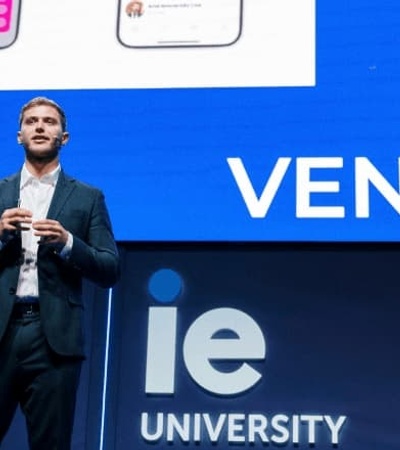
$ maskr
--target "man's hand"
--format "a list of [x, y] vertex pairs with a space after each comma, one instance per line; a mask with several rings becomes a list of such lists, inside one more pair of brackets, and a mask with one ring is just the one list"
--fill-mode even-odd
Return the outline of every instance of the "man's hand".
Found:
[[47, 244], [55, 245], [61, 248], [67, 243], [68, 233], [58, 221], [49, 219], [42, 219], [32, 223], [32, 227], [34, 230], [34, 235], [39, 237], [39, 244], [42, 245], [49, 245]]
[[32, 221], [32, 212], [26, 209], [20, 208], [12, 208], [4, 210], [4, 211], [0, 218], [0, 240], [5, 242], [12, 237], [15, 232], [23, 230], [28, 230]]

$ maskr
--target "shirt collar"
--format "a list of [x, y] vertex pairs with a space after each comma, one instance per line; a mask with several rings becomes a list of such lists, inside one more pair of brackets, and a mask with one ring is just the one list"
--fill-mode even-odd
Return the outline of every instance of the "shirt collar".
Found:
[[20, 188], [24, 188], [25, 186], [29, 184], [35, 179], [44, 184], [48, 184], [54, 186], [56, 185], [61, 170], [61, 166], [59, 165], [52, 171], [46, 174], [39, 178], [30, 173], [25, 164], [24, 164], [21, 171], [21, 175]]

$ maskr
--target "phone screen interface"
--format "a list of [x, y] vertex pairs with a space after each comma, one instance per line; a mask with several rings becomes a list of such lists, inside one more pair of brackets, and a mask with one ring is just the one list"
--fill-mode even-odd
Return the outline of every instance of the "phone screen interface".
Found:
[[126, 45], [149, 46], [155, 46], [226, 45], [232, 43], [239, 37], [241, 22], [241, 0], [145, 0], [137, 1], [121, 0], [120, 11], [120, 38]]

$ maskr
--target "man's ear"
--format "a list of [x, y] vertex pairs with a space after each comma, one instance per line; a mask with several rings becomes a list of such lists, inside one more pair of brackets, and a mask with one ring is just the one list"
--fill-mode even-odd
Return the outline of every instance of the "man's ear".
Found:
[[17, 134], [17, 140], [18, 144], [22, 144], [23, 143], [21, 135], [21, 131], [18, 131]]
[[62, 145], [65, 145], [69, 140], [70, 136], [68, 132], [63, 132], [62, 135], [61, 141]]

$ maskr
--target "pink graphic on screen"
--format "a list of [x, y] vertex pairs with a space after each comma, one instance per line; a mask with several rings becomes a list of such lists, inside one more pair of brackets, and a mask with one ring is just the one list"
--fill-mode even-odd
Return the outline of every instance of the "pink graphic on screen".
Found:
[[10, 29], [11, 19], [11, 15], [13, 3], [13, 0], [0, 0], [0, 33], [5, 32], [6, 32]]

